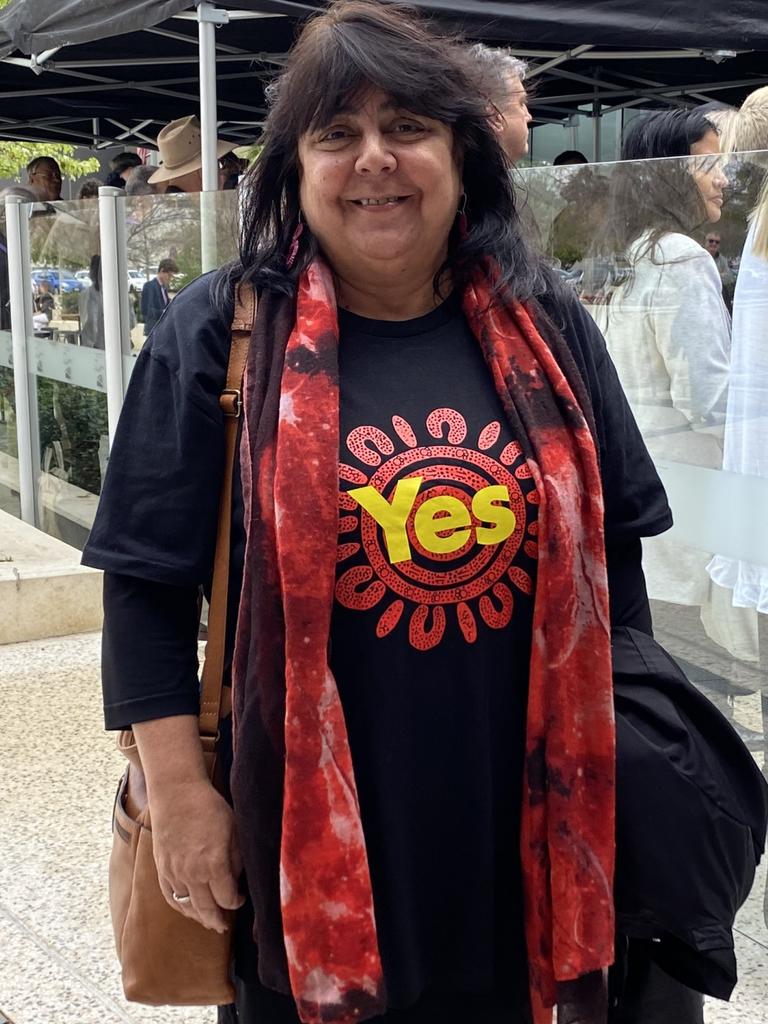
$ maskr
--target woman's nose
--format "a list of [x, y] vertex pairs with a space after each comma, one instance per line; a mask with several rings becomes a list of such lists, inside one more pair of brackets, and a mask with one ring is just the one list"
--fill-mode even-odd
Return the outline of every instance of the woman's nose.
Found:
[[358, 173], [377, 174], [392, 171], [396, 168], [396, 159], [386, 136], [378, 131], [364, 134], [361, 140], [360, 150], [356, 160], [355, 169]]

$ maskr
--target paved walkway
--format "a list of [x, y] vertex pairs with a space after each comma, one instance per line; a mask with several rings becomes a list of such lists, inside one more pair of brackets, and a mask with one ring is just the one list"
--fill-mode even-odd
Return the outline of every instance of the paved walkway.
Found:
[[[106, 868], [110, 845], [111, 804], [122, 764], [111, 737], [102, 731], [99, 678], [99, 638], [95, 633], [55, 640], [0, 646], [0, 1012], [18, 1024], [214, 1024], [215, 1011], [208, 1009], [156, 1009], [127, 1004], [122, 997], [106, 903]], [[709, 1003], [706, 1024], [768, 1024], [768, 934], [764, 914], [766, 867], [763, 863], [751, 897], [739, 916], [736, 936], [742, 980], [731, 1004]], [[760, 729], [759, 695], [753, 701], [739, 700], [736, 712], [744, 725]]]

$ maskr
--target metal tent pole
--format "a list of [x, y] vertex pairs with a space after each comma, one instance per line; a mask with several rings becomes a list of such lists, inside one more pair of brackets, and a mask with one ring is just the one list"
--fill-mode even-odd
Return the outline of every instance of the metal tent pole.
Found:
[[[214, 193], [218, 190], [219, 176], [217, 145], [217, 125], [216, 40], [215, 36], [216, 26], [226, 20], [226, 12], [218, 11], [206, 0], [202, 0], [197, 7], [200, 77], [200, 115], [202, 142], [202, 181], [203, 193]], [[201, 259], [203, 273], [217, 266], [216, 221], [216, 198], [203, 194], [200, 198]]]
[[37, 525], [37, 507], [36, 482], [39, 472], [39, 439], [36, 415], [36, 378], [29, 371], [27, 353], [27, 338], [33, 334], [32, 292], [28, 272], [30, 266], [27, 212], [20, 197], [12, 196], [6, 199], [6, 219], [15, 401], [21, 519], [32, 525]]
[[596, 101], [593, 106], [594, 152], [594, 162], [601, 162], [602, 156], [602, 116], [600, 112], [600, 104]]
[[103, 186], [99, 190], [99, 213], [102, 290], [104, 321], [105, 355], [108, 425], [110, 448], [113, 442], [118, 419], [122, 408], [124, 391], [122, 355], [124, 351], [130, 352], [130, 344], [127, 287], [127, 265], [123, 203], [119, 201], [123, 194], [121, 189]]
[[200, 115], [202, 138], [202, 161], [203, 191], [215, 191], [218, 186], [218, 162], [216, 142], [217, 135], [216, 41], [215, 36], [216, 24], [221, 22], [216, 15], [214, 6], [206, 0], [202, 0], [197, 7], [198, 25], [200, 77]]
[[[596, 82], [594, 89], [593, 106], [592, 118], [593, 116], [594, 140], [594, 162], [600, 162], [602, 158], [602, 108], [599, 87]], [[595, 69], [595, 76], [598, 77], [601, 73], [601, 68]]]

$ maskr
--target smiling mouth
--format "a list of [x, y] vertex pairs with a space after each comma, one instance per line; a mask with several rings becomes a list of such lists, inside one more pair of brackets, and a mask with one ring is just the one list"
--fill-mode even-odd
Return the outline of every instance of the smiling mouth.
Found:
[[389, 196], [391, 197], [373, 198], [364, 198], [350, 200], [356, 205], [365, 207], [374, 206], [392, 206], [400, 204], [410, 197], [408, 196]]

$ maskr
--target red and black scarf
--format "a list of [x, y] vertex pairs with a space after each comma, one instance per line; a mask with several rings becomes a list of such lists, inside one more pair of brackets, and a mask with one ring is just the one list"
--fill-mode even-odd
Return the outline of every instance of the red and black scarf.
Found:
[[[246, 371], [241, 455], [247, 542], [234, 668], [235, 756], [232, 783], [239, 832], [254, 909], [260, 978], [265, 985], [293, 995], [304, 1024], [350, 1024], [385, 1012], [386, 1000], [364, 836], [343, 711], [328, 657], [338, 544], [339, 440], [338, 331], [335, 291], [330, 270], [317, 260], [301, 276], [296, 305], [273, 295], [263, 296]], [[539, 553], [530, 672], [521, 838], [532, 1004], [536, 1024], [551, 1021], [551, 1008], [568, 989], [564, 984], [607, 967], [613, 960], [614, 735], [608, 598], [604, 550], [602, 489], [586, 391], [566, 344], [550, 325], [544, 340], [530, 310], [517, 301], [492, 298], [492, 278], [480, 272], [462, 297], [465, 316], [480, 345], [514, 434], [520, 439], [539, 495]]]

